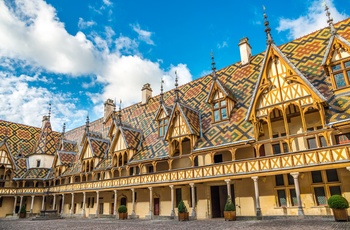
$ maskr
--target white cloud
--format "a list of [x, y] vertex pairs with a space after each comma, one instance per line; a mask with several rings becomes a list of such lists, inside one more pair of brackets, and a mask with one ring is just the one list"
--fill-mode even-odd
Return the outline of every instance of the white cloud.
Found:
[[154, 43], [152, 39], [151, 38], [152, 34], [153, 33], [145, 30], [143, 30], [141, 29], [139, 24], [134, 24], [136, 25], [131, 25], [134, 31], [138, 34], [138, 38], [142, 41], [143, 41], [148, 44], [150, 45], [154, 45]]
[[82, 18], [80, 16], [78, 23], [78, 27], [81, 29], [83, 29], [94, 26], [95, 24], [96, 26], [96, 22], [92, 20], [88, 21], [86, 21]]
[[[308, 8], [307, 15], [303, 15], [295, 19], [280, 18], [279, 25], [277, 29], [279, 32], [284, 31], [289, 31], [289, 38], [295, 39], [315, 31], [321, 28], [328, 26], [327, 21], [326, 13], [325, 13], [323, 4], [320, 3], [320, 1], [314, 0]], [[338, 21], [343, 20], [349, 16], [344, 13], [339, 12], [335, 7], [332, 0], [328, 0], [327, 3], [329, 10], [334, 21], [334, 23]]]
[[[108, 98], [123, 99], [123, 107], [141, 101], [141, 89], [144, 83], [150, 83], [153, 89], [153, 95], [159, 94], [160, 88], [160, 80], [163, 76], [165, 80], [165, 91], [174, 88], [174, 71], [177, 70], [180, 85], [190, 81], [192, 77], [189, 70], [185, 64], [171, 65], [168, 70], [161, 69], [159, 61], [153, 61], [143, 58], [138, 49], [139, 41], [143, 41], [150, 45], [155, 45], [151, 38], [152, 33], [141, 29], [138, 24], [133, 27], [138, 34], [138, 39], [134, 39], [121, 35], [117, 39], [112, 28], [106, 27], [102, 34], [94, 32], [87, 37], [81, 30], [74, 36], [70, 35], [56, 16], [56, 11], [53, 7], [42, 0], [17, 0], [9, 6], [0, 0], [0, 30], [2, 34], [0, 38], [0, 60], [4, 61], [2, 66], [9, 70], [14, 66], [14, 72], [19, 63], [34, 72], [41, 70], [57, 74], [61, 85], [49, 85], [50, 79], [24, 76], [18, 77], [1, 71], [0, 90], [4, 91], [5, 96], [0, 98], [0, 105], [3, 106], [0, 112], [0, 118], [27, 124], [40, 126], [41, 116], [47, 114], [47, 109], [42, 106], [48, 104], [51, 98], [54, 107], [52, 120], [56, 128], [65, 121], [72, 127], [85, 122], [86, 112], [77, 108], [73, 103], [78, 103], [78, 99], [69, 99], [73, 95], [59, 93], [55, 95], [50, 90], [60, 91], [60, 87], [67, 87], [61, 84], [69, 84], [69, 77], [85, 75], [91, 76], [87, 82], [82, 82], [76, 90], [80, 90], [80, 95], [89, 98], [94, 106], [94, 111], [98, 116], [102, 116], [103, 110], [102, 104]], [[81, 90], [94, 87], [93, 94]], [[35, 82], [36, 87], [31, 86], [28, 82]], [[81, 25], [88, 26], [82, 18]], [[110, 1], [105, 1], [106, 6]]]
[[111, 6], [112, 4], [113, 3], [109, 0], [103, 0], [103, 3], [108, 6]]
[[22, 75], [18, 76], [10, 75], [0, 71], [0, 95], [1, 93], [0, 102], [1, 106], [0, 115], [1, 119], [3, 119], [19, 123], [27, 124], [39, 127], [41, 126], [42, 115], [48, 115], [48, 104], [52, 102], [52, 112], [51, 121], [54, 130], [61, 130], [63, 123], [66, 122], [68, 128], [73, 128], [84, 122], [84, 118], [86, 115], [86, 111], [78, 109], [74, 106], [75, 99], [69, 94], [57, 93], [56, 95], [46, 88], [29, 86], [29, 82], [48, 82], [45, 77]]
[[228, 47], [228, 45], [227, 41], [223, 41], [222, 43], [218, 43], [217, 46], [218, 49], [222, 49], [223, 48]]

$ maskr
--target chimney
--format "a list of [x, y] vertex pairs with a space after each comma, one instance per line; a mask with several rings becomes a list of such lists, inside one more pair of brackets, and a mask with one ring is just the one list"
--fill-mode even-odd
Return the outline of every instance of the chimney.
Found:
[[50, 121], [50, 117], [45, 115], [44, 117], [43, 115], [42, 124], [42, 129], [44, 127], [46, 123]]
[[241, 39], [238, 45], [240, 50], [241, 62], [242, 67], [244, 65], [249, 64], [251, 55], [251, 47], [250, 45], [247, 37]]
[[142, 105], [143, 105], [147, 104], [148, 100], [152, 97], [152, 92], [151, 85], [149, 83], [145, 83], [147, 84], [144, 84], [141, 90], [142, 92]]
[[107, 99], [104, 104], [104, 121], [105, 123], [108, 116], [109, 116], [112, 111], [113, 113], [114, 108], [115, 104], [114, 106], [114, 101], [111, 99]]

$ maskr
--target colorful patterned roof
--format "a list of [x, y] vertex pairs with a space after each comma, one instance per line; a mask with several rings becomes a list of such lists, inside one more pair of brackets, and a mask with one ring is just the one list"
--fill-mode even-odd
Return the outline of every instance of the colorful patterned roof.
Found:
[[60, 161], [61, 165], [65, 165], [67, 166], [73, 163], [76, 155], [75, 152], [70, 152], [58, 151], [57, 154]]
[[42, 168], [30, 168], [26, 173], [25, 172], [21, 178], [24, 179], [46, 179], [48, 175], [48, 174], [51, 170], [52, 169]]
[[64, 139], [65, 140], [62, 140], [61, 148], [60, 149], [61, 151], [72, 152], [76, 152], [78, 151], [77, 144], [77, 143], [73, 141], [69, 141]]
[[106, 154], [109, 147], [109, 141], [104, 139], [100, 139], [92, 137], [89, 136], [88, 139], [89, 147], [90, 145], [93, 155], [93, 156], [98, 157], [104, 157]]
[[44, 124], [43, 129], [42, 127], [41, 133], [34, 152], [32, 153], [35, 154], [41, 154], [54, 155], [56, 151], [57, 145], [57, 136], [55, 139], [55, 136], [51, 128], [51, 124], [49, 120], [47, 120]]
[[139, 148], [138, 147], [141, 143], [141, 138], [142, 136], [140, 131], [132, 129], [126, 127], [120, 126], [120, 130], [124, 138], [125, 142], [127, 146], [127, 148], [135, 149]]

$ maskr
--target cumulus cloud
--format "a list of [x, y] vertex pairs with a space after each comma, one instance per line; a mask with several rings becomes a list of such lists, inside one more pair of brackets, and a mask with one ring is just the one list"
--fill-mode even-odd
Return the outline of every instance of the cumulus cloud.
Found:
[[94, 26], [95, 24], [96, 26], [96, 22], [92, 20], [88, 21], [86, 21], [82, 18], [80, 16], [78, 23], [78, 27], [81, 29], [83, 29]]
[[[319, 2], [321, 1], [316, 0], [311, 3], [308, 9], [306, 15], [302, 15], [295, 19], [281, 18], [279, 22], [279, 25], [277, 29], [279, 32], [284, 31], [289, 31], [289, 38], [295, 39], [324, 27], [328, 26], [326, 14], [324, 10], [324, 5]], [[332, 0], [328, 0], [327, 3], [331, 16], [335, 22], [345, 19], [345, 18], [350, 17], [344, 13], [339, 12], [335, 7]]]
[[[50, 100], [53, 106], [52, 121], [56, 129], [60, 129], [64, 121], [71, 127], [75, 127], [84, 123], [87, 112], [78, 108], [74, 103], [79, 103], [78, 96], [89, 98], [88, 104], [93, 104], [94, 109], [84, 108], [94, 112], [96, 117], [102, 116], [103, 110], [103, 102], [108, 98], [123, 100], [123, 107], [141, 101], [141, 89], [144, 83], [150, 83], [153, 89], [153, 95], [159, 94], [161, 77], [165, 79], [165, 91], [174, 88], [174, 70], [178, 73], [180, 84], [184, 84], [192, 79], [190, 71], [185, 64], [170, 65], [166, 70], [160, 67], [161, 61], [153, 61], [143, 58], [138, 49], [139, 43], [144, 42], [149, 45], [155, 45], [151, 38], [152, 32], [142, 30], [138, 24], [134, 25], [133, 30], [138, 34], [137, 38], [126, 37], [121, 34], [117, 37], [111, 27], [105, 27], [102, 33], [93, 32], [88, 36], [79, 30], [75, 35], [69, 34], [57, 17], [56, 11], [53, 7], [42, 0], [16, 0], [10, 3], [0, 0], [0, 30], [2, 34], [0, 38], [0, 58], [3, 68], [14, 73], [18, 65], [30, 69], [29, 73], [43, 72], [52, 73], [61, 84], [53, 86], [48, 79], [37, 74], [17, 75], [4, 71], [0, 72], [0, 103], [2, 107], [0, 118], [21, 123], [40, 126], [41, 117], [47, 113], [47, 106]], [[90, 76], [86, 78], [81, 78], [81, 84], [75, 88], [77, 92], [67, 93], [62, 93], [60, 87], [66, 87], [71, 76], [77, 77]], [[81, 28], [85, 26], [92, 26], [95, 22], [79, 19]], [[105, 0], [104, 5], [109, 6], [110, 1]], [[90, 93], [85, 91], [92, 89]]]
[[30, 86], [30, 83], [39, 82], [46, 83], [49, 81], [44, 77], [40, 77], [37, 75], [31, 76], [25, 75], [15, 76], [4, 72], [0, 72], [0, 95], [1, 93], [0, 102], [1, 106], [0, 115], [1, 119], [9, 120], [14, 122], [28, 124], [40, 127], [41, 125], [41, 117], [48, 114], [49, 103], [52, 103], [52, 112], [51, 121], [54, 130], [60, 130], [65, 121], [70, 129], [84, 122], [84, 118], [86, 115], [86, 110], [77, 109], [74, 103], [78, 102], [76, 98], [72, 98], [70, 94], [57, 93], [53, 93], [45, 87], [36, 87]]
[[145, 30], [143, 30], [141, 29], [139, 24], [134, 24], [136, 25], [131, 25], [134, 31], [138, 34], [138, 38], [142, 41], [143, 41], [148, 44], [150, 45], [154, 45], [154, 43], [152, 39], [151, 38], [152, 34], [153, 33]]

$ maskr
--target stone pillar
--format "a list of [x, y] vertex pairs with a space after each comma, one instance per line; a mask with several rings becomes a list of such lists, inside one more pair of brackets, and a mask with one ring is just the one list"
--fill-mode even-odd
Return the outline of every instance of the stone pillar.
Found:
[[64, 213], [64, 202], [65, 194], [62, 194], [61, 207], [61, 215], [65, 214]]
[[174, 201], [174, 185], [169, 185], [169, 186], [171, 190], [171, 217], [174, 217], [175, 216]]
[[43, 195], [42, 201], [42, 205], [41, 210], [44, 210], [45, 208], [45, 195]]
[[192, 211], [191, 216], [194, 217], [196, 216], [196, 212], [195, 208], [196, 204], [195, 197], [195, 188], [194, 183], [191, 183], [189, 184], [191, 188], [192, 207]]
[[82, 212], [82, 216], [85, 217], [85, 213], [86, 199], [86, 192], [83, 192], [83, 203]]
[[114, 190], [114, 209], [113, 214], [116, 215], [117, 215], [117, 190]]
[[71, 204], [70, 215], [74, 214], [73, 213], [74, 207], [74, 193], [71, 193], [72, 197], [71, 198]]
[[32, 215], [33, 211], [33, 208], [35, 196], [33, 194], [31, 197], [31, 203], [30, 212]]
[[295, 188], [297, 200], [298, 206], [298, 215], [304, 216], [302, 215], [304, 215], [301, 201], [300, 192], [300, 188], [298, 179], [299, 173], [300, 172], [293, 172], [295, 173], [291, 173], [289, 174], [293, 177], [294, 181]]
[[20, 203], [19, 207], [20, 207], [18, 211], [19, 214], [22, 206], [23, 200], [23, 196], [20, 196]]
[[258, 181], [258, 177], [256, 176], [250, 178], [253, 179], [254, 183], [255, 195], [255, 199], [256, 211], [256, 215], [257, 217], [261, 217], [261, 210], [260, 205], [259, 194]]
[[231, 180], [230, 179], [226, 179], [225, 181], [227, 186], [227, 191], [228, 197], [232, 198], [231, 195], [231, 183], [230, 185]]
[[96, 202], [96, 217], [98, 217], [99, 213], [99, 191], [96, 191], [97, 195]]
[[[14, 196], [14, 203], [13, 212], [13, 216], [17, 215], [16, 214], [16, 208], [17, 200], [17, 196]], [[20, 206], [20, 208], [21, 208], [21, 207]]]
[[56, 194], [53, 194], [53, 205], [52, 210], [55, 210], [56, 202]]
[[132, 212], [131, 215], [133, 219], [136, 215], [135, 210], [135, 189], [133, 188], [131, 189], [132, 193]]
[[152, 187], [148, 187], [150, 192], [150, 199], [149, 210], [149, 214], [151, 220], [153, 217], [153, 189]]

